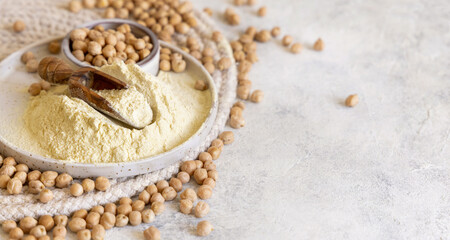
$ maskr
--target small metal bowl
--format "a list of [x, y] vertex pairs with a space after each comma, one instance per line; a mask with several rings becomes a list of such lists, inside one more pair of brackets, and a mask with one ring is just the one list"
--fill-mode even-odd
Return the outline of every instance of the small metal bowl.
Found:
[[[102, 25], [106, 29], [115, 29], [122, 24], [126, 24], [130, 25], [131, 31], [136, 37], [141, 38], [145, 36], [149, 36], [153, 47], [149, 55], [142, 60], [136, 63], [147, 72], [153, 75], [157, 75], [159, 70], [160, 46], [157, 36], [150, 30], [146, 27], [132, 21], [120, 19], [103, 19], [101, 20], [94, 21], [75, 27], [78, 28], [85, 28], [92, 29], [98, 25]], [[62, 42], [62, 50], [64, 58], [68, 61], [74, 63], [77, 67], [82, 67], [91, 66], [88, 64], [80, 61], [73, 56], [71, 46], [72, 42], [70, 38], [70, 31], [64, 38]]]

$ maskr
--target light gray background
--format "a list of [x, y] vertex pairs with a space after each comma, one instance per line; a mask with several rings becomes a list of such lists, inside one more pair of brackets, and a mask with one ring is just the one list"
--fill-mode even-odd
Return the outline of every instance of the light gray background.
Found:
[[[211, 7], [214, 11], [214, 17], [229, 38], [234, 39], [249, 25], [270, 29], [274, 26], [280, 26], [283, 34], [289, 33], [306, 47], [300, 55], [290, 54], [280, 43], [279, 39], [258, 46], [259, 62], [254, 65], [250, 75], [255, 89], [263, 89], [266, 99], [260, 104], [248, 104], [245, 111], [246, 127], [235, 132], [236, 141], [225, 149], [220, 159], [216, 161], [220, 177], [212, 197], [208, 202], [212, 209], [205, 219], [213, 223], [215, 230], [207, 239], [450, 239], [450, 32], [450, 3], [446, 0], [397, 0], [365, 1], [321, 0], [313, 1], [281, 0], [277, 1], [259, 0], [256, 7], [234, 7], [241, 16], [241, 23], [237, 28], [223, 24], [222, 14], [232, 1], [193, 0], [196, 8]], [[153, 224], [160, 229], [164, 239], [200, 239], [194, 235], [197, 218], [179, 213], [176, 200]], [[106, 239], [143, 239], [141, 231], [150, 225], [142, 225], [138, 227], [109, 230]], [[360, 103], [352, 109], [343, 106], [344, 97], [354, 93], [360, 95]], [[319, 36], [325, 41], [325, 50], [321, 52], [310, 51], [311, 45]], [[262, 4], [268, 6], [267, 16], [263, 18], [256, 17], [256, 8]]]

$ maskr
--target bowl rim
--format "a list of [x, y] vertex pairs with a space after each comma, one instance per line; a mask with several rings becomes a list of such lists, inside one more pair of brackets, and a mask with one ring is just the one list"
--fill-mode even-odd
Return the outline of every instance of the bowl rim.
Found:
[[93, 29], [95, 26], [105, 24], [128, 24], [131, 28], [131, 33], [133, 28], [137, 28], [141, 30], [150, 37], [151, 43], [154, 45], [149, 55], [140, 61], [135, 63], [143, 68], [145, 64], [146, 65], [156, 57], [159, 51], [160, 46], [159, 41], [155, 33], [145, 26], [142, 25], [130, 20], [114, 18], [112, 19], [102, 19], [88, 22], [77, 26], [67, 33], [63, 40], [61, 45], [63, 53], [69, 60], [79, 67], [91, 66], [75, 58], [71, 51], [70, 42], [71, 41], [70, 36], [71, 32], [76, 29], [83, 28]]

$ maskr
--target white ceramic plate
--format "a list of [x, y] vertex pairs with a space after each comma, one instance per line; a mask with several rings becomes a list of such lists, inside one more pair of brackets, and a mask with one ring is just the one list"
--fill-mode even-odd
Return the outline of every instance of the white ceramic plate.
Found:
[[52, 170], [60, 172], [66, 172], [75, 177], [83, 178], [88, 177], [104, 176], [112, 178], [131, 176], [147, 173], [164, 168], [180, 160], [190, 151], [199, 146], [203, 139], [205, 139], [211, 129], [217, 113], [218, 98], [214, 83], [211, 77], [199, 62], [195, 59], [181, 50], [166, 43], [160, 42], [161, 46], [170, 48], [174, 51], [182, 54], [187, 63], [186, 71], [193, 74], [199, 79], [203, 79], [209, 84], [213, 101], [209, 116], [197, 132], [185, 142], [177, 147], [167, 152], [151, 157], [131, 162], [121, 163], [93, 164], [86, 164], [76, 163], [48, 158], [20, 149], [12, 144], [8, 139], [9, 134], [17, 134], [9, 125], [4, 123], [17, 123], [22, 122], [22, 116], [30, 97], [27, 91], [30, 84], [37, 81], [39, 78], [38, 74], [31, 74], [26, 72], [24, 64], [20, 60], [21, 55], [27, 51], [32, 51], [40, 59], [48, 55], [47, 46], [50, 41], [61, 39], [61, 38], [42, 41], [31, 45], [12, 54], [0, 62], [0, 124], [0, 153], [5, 155], [14, 157], [17, 161], [27, 164], [30, 168], [41, 170]]

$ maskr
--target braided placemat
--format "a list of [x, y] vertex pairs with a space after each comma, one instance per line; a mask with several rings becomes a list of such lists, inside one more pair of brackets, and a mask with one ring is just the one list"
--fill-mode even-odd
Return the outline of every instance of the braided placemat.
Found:
[[[76, 26], [85, 22], [101, 18], [99, 10], [83, 10], [76, 14], [67, 11], [68, 1], [48, 0], [33, 1], [29, 0], [2, 0], [0, 11], [0, 60], [17, 50], [36, 41], [47, 38], [61, 36], [65, 34]], [[54, 199], [46, 204], [39, 203], [36, 199], [36, 195], [28, 194], [25, 186], [21, 195], [7, 195], [5, 190], [1, 190], [0, 201], [0, 222], [10, 219], [18, 220], [26, 216], [35, 217], [46, 214], [55, 215], [62, 214], [67, 215], [78, 209], [89, 209], [94, 206], [116, 201], [122, 197], [128, 197], [133, 196], [142, 191], [148, 185], [162, 179], [167, 179], [178, 172], [180, 162], [161, 170], [131, 178], [112, 179], [110, 190], [103, 192], [91, 192], [76, 198], [71, 196], [68, 189], [53, 189]], [[232, 67], [224, 71], [216, 71], [213, 75], [219, 94], [219, 100], [218, 113], [212, 129], [208, 136], [201, 145], [191, 151], [182, 161], [196, 159], [199, 152], [204, 151], [222, 130], [228, 118], [229, 112], [235, 98], [236, 81], [237, 70], [234, 63]], [[214, 29], [214, 23], [204, 14], [195, 10], [195, 16], [198, 22], [198, 26], [190, 30], [186, 35], [197, 39], [201, 48], [208, 46], [215, 50], [214, 58], [216, 61], [222, 57], [226, 56], [233, 60], [232, 52], [228, 42], [224, 38], [219, 44], [211, 40], [211, 35]], [[21, 20], [25, 22], [27, 27], [23, 33], [14, 33], [11, 26], [15, 20]], [[174, 38], [176, 45], [185, 46], [186, 36], [177, 34]]]

